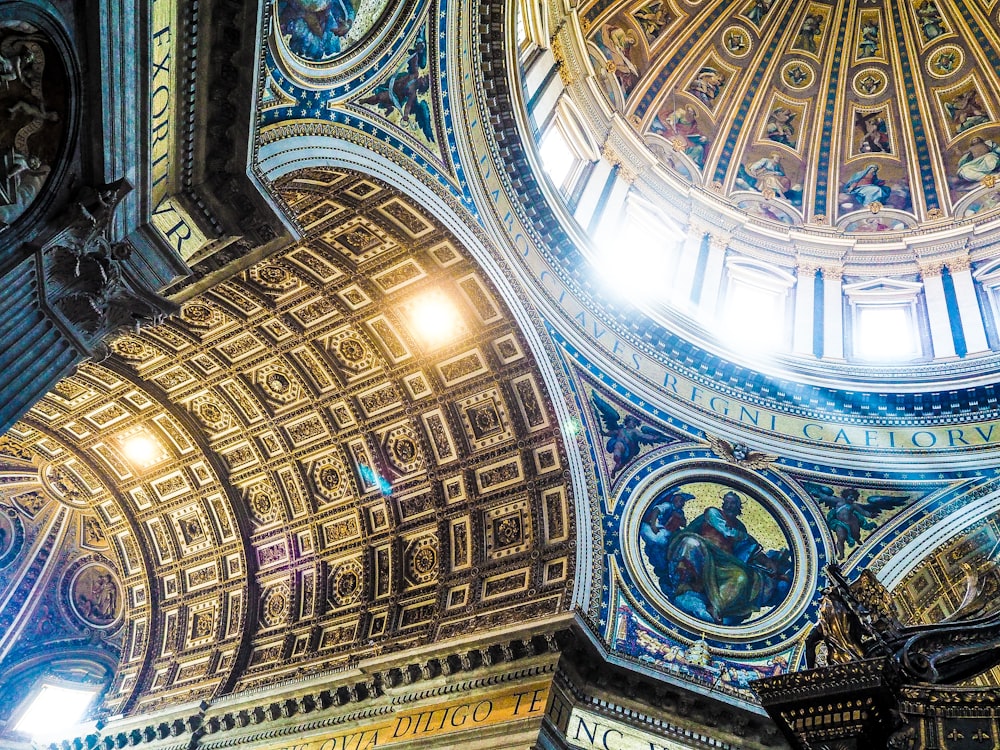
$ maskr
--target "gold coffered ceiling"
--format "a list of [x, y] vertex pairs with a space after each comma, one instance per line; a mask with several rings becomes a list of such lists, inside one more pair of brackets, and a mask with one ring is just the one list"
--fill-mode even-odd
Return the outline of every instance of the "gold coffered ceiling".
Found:
[[[13, 436], [40, 451], [73, 443], [74, 479], [110, 488], [96, 505], [120, 561], [128, 605], [122, 665], [108, 702], [113, 710], [141, 710], [344, 665], [365, 656], [566, 611], [573, 582], [575, 529], [564, 447], [538, 368], [508, 309], [467, 253], [439, 224], [404, 196], [374, 180], [330, 168], [287, 175], [275, 187], [303, 230], [305, 240], [186, 303], [177, 319], [115, 341], [111, 359], [89, 365], [38, 404], [18, 426]], [[419, 327], [419, 315], [430, 306], [455, 313], [456, 325]], [[146, 456], [129, 459], [126, 446], [138, 436], [146, 441]]]

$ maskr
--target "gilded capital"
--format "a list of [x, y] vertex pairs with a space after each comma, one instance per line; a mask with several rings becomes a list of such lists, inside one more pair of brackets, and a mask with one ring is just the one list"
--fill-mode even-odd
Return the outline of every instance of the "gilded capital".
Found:
[[940, 276], [945, 266], [945, 262], [940, 260], [930, 261], [921, 262], [919, 266], [921, 276], [924, 278]]
[[799, 262], [795, 268], [796, 276], [814, 276], [816, 272], [820, 267], [816, 264], [812, 263]]
[[971, 258], [967, 255], [948, 259], [945, 263], [951, 273], [956, 273], [969, 271], [971, 267]]

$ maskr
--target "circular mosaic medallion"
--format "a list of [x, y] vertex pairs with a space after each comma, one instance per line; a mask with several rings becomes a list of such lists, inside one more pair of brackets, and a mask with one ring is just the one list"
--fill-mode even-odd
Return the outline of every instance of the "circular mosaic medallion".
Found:
[[14, 508], [7, 507], [0, 509], [0, 569], [14, 561], [23, 546], [24, 538], [23, 526]]
[[946, 45], [932, 51], [928, 56], [926, 62], [928, 72], [936, 78], [942, 79], [950, 77], [960, 69], [964, 62], [964, 53], [961, 48], [954, 45]]
[[794, 89], [805, 89], [809, 87], [815, 79], [815, 75], [811, 67], [805, 62], [798, 60], [793, 60], [784, 65], [781, 72], [782, 80], [790, 87]]
[[388, 0], [350, 0], [346, 2], [317, 2], [313, 0], [278, 0], [275, 4], [276, 24], [282, 45], [290, 52], [301, 59], [313, 62], [327, 62], [343, 55], [364, 39], [379, 20], [388, 4]]
[[852, 84], [854, 91], [859, 95], [865, 97], [872, 97], [881, 95], [885, 92], [887, 85], [887, 79], [885, 74], [880, 70], [873, 68], [869, 68], [860, 71], [854, 76]]
[[814, 566], [804, 561], [813, 557], [807, 549], [801, 521], [792, 504], [764, 486], [722, 472], [682, 472], [652, 483], [634, 497], [623, 517], [626, 564], [648, 600], [668, 618], [692, 630], [725, 638], [756, 637], [782, 628], [808, 601], [807, 571]]
[[69, 587], [69, 600], [74, 613], [87, 624], [93, 627], [103, 629], [112, 627], [118, 620], [122, 612], [121, 587], [114, 572], [105, 564], [98, 562], [93, 562], [79, 568], [72, 576]]
[[739, 59], [744, 57], [750, 53], [753, 47], [752, 38], [748, 31], [742, 26], [735, 25], [727, 28], [724, 33], [723, 38], [723, 43], [726, 50], [732, 57]]

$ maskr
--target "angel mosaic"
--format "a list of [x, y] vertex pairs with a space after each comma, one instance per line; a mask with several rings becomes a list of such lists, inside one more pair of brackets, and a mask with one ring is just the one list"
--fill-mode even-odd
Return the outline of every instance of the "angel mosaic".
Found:
[[744, 15], [752, 22], [759, 27], [771, 9], [775, 0], [753, 0], [744, 11]]
[[633, 12], [633, 16], [643, 31], [650, 39], [655, 40], [667, 27], [675, 19], [666, 0], [659, 1], [645, 4]]
[[857, 148], [858, 153], [891, 153], [891, 146], [887, 123], [882, 112], [855, 113], [855, 125], [861, 135], [861, 139], [858, 143]]
[[665, 107], [658, 113], [651, 126], [651, 131], [665, 137], [670, 140], [675, 149], [682, 152], [692, 160], [699, 168], [703, 168], [705, 157], [709, 144], [709, 138], [700, 132], [695, 109], [690, 105], [682, 105], [673, 109]]
[[813, 53], [818, 52], [818, 42], [821, 36], [824, 17], [819, 14], [809, 13], [805, 17], [800, 25], [793, 48]]
[[605, 449], [613, 458], [614, 463], [611, 472], [612, 480], [634, 459], [639, 455], [642, 446], [668, 442], [669, 438], [666, 434], [648, 425], [643, 425], [635, 416], [627, 415], [623, 419], [618, 411], [595, 391], [591, 393], [592, 402], [598, 413], [602, 424], [601, 435], [608, 438]]
[[829, 508], [827, 515], [827, 523], [834, 537], [834, 547], [838, 559], [843, 560], [848, 550], [861, 542], [863, 532], [877, 529], [876, 519], [885, 512], [899, 508], [909, 502], [911, 496], [871, 495], [862, 500], [857, 489], [850, 487], [842, 489], [839, 495], [830, 487], [810, 482], [803, 482], [803, 488], [819, 503]]
[[400, 123], [421, 134], [430, 144], [435, 142], [428, 94], [430, 86], [427, 47], [423, 29], [408, 52], [408, 56], [404, 62], [388, 80], [375, 88], [369, 96], [360, 100], [360, 104], [376, 106], [381, 109], [388, 115], [398, 116]]
[[797, 130], [794, 121], [797, 115], [795, 111], [787, 107], [777, 106], [769, 113], [765, 127], [765, 136], [772, 141], [795, 148], [797, 144]]
[[947, 29], [942, 15], [937, 5], [936, 0], [922, 0], [922, 2], [918, 2], [915, 7], [918, 23], [925, 41], [929, 42], [945, 33]]
[[957, 134], [979, 125], [989, 122], [991, 119], [986, 108], [981, 100], [977, 89], [973, 86], [959, 93], [943, 103], [955, 129], [955, 133]]
[[346, 38], [356, 17], [356, 3], [342, 0], [277, 0], [277, 16], [279, 25], [288, 47], [295, 54], [304, 58], [317, 61], [326, 60], [343, 51], [348, 46]]
[[880, 28], [877, 18], [873, 16], [869, 16], [863, 20], [860, 29], [860, 38], [858, 44], [857, 58], [861, 59], [874, 58], [880, 56]]

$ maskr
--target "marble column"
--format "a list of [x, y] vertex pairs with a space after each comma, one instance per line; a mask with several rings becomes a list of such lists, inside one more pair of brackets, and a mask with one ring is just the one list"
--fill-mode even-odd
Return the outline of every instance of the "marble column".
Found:
[[796, 279], [793, 330], [793, 353], [807, 355], [814, 355], [815, 323], [815, 281], [817, 266], [801, 263], [796, 268]]
[[951, 326], [941, 273], [944, 265], [940, 263], [921, 264], [921, 272], [924, 288], [924, 294], [927, 307], [934, 358], [943, 358], [956, 356], [955, 344]]
[[843, 301], [842, 280], [843, 272], [842, 268], [824, 267], [822, 271], [823, 279], [823, 358], [844, 359]]
[[971, 262], [968, 256], [948, 260], [947, 266], [951, 274], [954, 287], [956, 302], [965, 339], [967, 353], [972, 354], [987, 351], [989, 347], [983, 322], [983, 314], [980, 308], [978, 297], [971, 272]]

